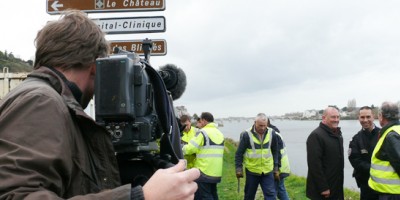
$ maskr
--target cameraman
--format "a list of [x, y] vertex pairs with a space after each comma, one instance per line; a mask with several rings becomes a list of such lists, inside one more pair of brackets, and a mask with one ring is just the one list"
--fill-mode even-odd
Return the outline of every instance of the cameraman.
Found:
[[195, 181], [199, 176], [199, 171], [195, 169], [184, 171], [185, 165], [183, 161], [171, 168], [158, 170], [143, 187], [138, 186], [132, 189], [130, 185], [120, 185], [120, 178], [113, 148], [109, 135], [104, 128], [96, 124], [83, 110], [93, 96], [96, 70], [95, 59], [107, 55], [109, 48], [101, 29], [81, 11], [67, 11], [59, 20], [47, 23], [42, 30], [38, 32], [35, 42], [37, 48], [34, 70], [25, 81], [7, 95], [0, 104], [0, 199], [125, 199], [192, 199], [197, 188]]

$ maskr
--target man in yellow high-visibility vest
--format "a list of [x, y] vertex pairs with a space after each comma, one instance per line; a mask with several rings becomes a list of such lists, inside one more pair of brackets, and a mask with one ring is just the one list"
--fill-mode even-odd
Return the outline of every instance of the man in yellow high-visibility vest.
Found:
[[[183, 115], [180, 117], [180, 121], [183, 127], [184, 125], [185, 127], [182, 132], [182, 134], [181, 141], [182, 145], [186, 145], [196, 134], [198, 130], [198, 129], [192, 126], [191, 123], [191, 117], [188, 115]], [[193, 168], [196, 157], [195, 153], [190, 155], [185, 155], [184, 157], [187, 161], [187, 169]]]
[[268, 119], [264, 113], [259, 113], [255, 119], [254, 125], [240, 134], [240, 141], [235, 156], [235, 165], [237, 178], [242, 178], [244, 172], [246, 175], [246, 180], [244, 192], [245, 193], [244, 200], [253, 200], [255, 196], [258, 187], [260, 184], [265, 200], [275, 200], [276, 198], [274, 178], [279, 179], [279, 152], [276, 134], [274, 130], [268, 127]]
[[218, 130], [217, 125], [214, 121], [214, 118], [212, 114], [208, 112], [203, 112], [200, 117], [199, 126], [201, 129], [197, 132], [196, 136], [191, 139], [188, 144], [183, 146], [182, 150], [184, 155], [189, 155], [196, 154], [196, 159], [193, 167], [199, 169], [201, 173], [200, 177], [196, 181], [198, 185], [198, 189], [195, 194], [194, 197], [195, 200], [200, 200], [204, 199], [211, 200], [218, 200], [217, 185], [221, 180], [222, 174], [223, 165], [224, 143], [224, 135]]
[[279, 175], [278, 177], [274, 177], [275, 179], [275, 187], [277, 199], [282, 200], [289, 200], [289, 196], [286, 189], [285, 184], [285, 178], [289, 176], [290, 174], [290, 166], [285, 143], [279, 129], [275, 126], [271, 124], [270, 119], [268, 119], [268, 128], [274, 129], [277, 137], [278, 148], [280, 152], [280, 160], [281, 164], [279, 168]]
[[400, 199], [400, 131], [399, 112], [399, 108], [397, 104], [390, 102], [383, 102], [378, 117], [381, 126], [382, 126], [378, 142], [373, 152], [371, 160], [370, 178], [368, 182], [369, 186], [374, 190], [380, 193], [379, 195], [379, 199]]

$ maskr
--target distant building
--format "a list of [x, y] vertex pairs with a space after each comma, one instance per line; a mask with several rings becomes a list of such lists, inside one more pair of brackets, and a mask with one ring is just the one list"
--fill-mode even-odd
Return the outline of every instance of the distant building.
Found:
[[303, 112], [302, 118], [305, 119], [316, 118], [318, 115], [318, 111], [314, 109], [312, 110], [307, 110]]
[[339, 113], [340, 117], [348, 117], [349, 116], [348, 112], [344, 111], [341, 110]]

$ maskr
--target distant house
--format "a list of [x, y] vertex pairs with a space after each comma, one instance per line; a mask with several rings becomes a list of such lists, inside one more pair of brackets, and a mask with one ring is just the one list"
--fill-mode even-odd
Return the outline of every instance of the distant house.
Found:
[[349, 116], [348, 112], [344, 111], [340, 111], [339, 113], [340, 117], [348, 117]]
[[314, 109], [310, 110], [307, 110], [303, 112], [302, 118], [305, 119], [316, 118], [318, 115], [318, 111]]

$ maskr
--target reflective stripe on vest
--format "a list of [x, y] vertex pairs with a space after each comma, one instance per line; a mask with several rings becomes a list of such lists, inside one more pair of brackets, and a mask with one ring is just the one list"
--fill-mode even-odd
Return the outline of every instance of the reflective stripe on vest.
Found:
[[[244, 133], [247, 133], [249, 137], [249, 141], [250, 143], [251, 149], [246, 149], [246, 151], [244, 155], [244, 164], [247, 170], [254, 173], [260, 174], [264, 173], [268, 173], [272, 171], [274, 163], [273, 162], [273, 158], [271, 152], [271, 147], [270, 143], [272, 142], [272, 131], [271, 129], [267, 129], [266, 135], [264, 136], [263, 141], [259, 141], [259, 139], [254, 136], [251, 132], [251, 129], [249, 129]], [[256, 149], [256, 145], [257, 143], [257, 147]]]
[[215, 177], [221, 177], [222, 175], [223, 156], [224, 150], [224, 141], [221, 142], [221, 144], [211, 144], [211, 141], [207, 132], [203, 129], [202, 128], [201, 132], [204, 137], [204, 145], [202, 146], [196, 145], [198, 144], [192, 143], [192, 144], [199, 148], [199, 152], [196, 155], [195, 167], [199, 169], [200, 171], [208, 176]]
[[400, 125], [394, 125], [396, 126], [389, 127], [382, 135], [377, 144], [375, 148], [371, 159], [370, 178], [368, 182], [369, 186], [376, 191], [383, 193], [392, 194], [400, 194], [400, 178], [391, 165], [389, 161], [384, 161], [377, 158], [376, 155], [380, 150], [385, 139], [388, 133], [393, 131], [399, 134], [400, 132]]
[[281, 134], [277, 132], [276, 133], [281, 139], [283, 146], [284, 147], [280, 150], [281, 154], [281, 166], [279, 170], [280, 170], [280, 173], [285, 173], [289, 174], [290, 172], [290, 166], [288, 157], [285, 144], [283, 140], [283, 138]]

